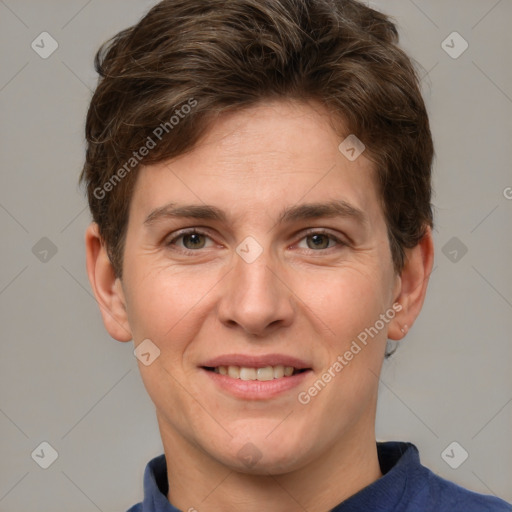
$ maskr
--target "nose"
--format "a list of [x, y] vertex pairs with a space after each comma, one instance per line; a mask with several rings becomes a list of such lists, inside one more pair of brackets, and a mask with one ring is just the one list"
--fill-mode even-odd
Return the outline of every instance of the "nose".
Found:
[[225, 280], [218, 308], [219, 320], [229, 328], [239, 328], [247, 334], [254, 336], [262, 337], [291, 324], [295, 313], [294, 309], [293, 292], [287, 284], [283, 270], [279, 270], [279, 264], [271, 256], [268, 250], [264, 250], [256, 260], [249, 263], [237, 255], [234, 255], [234, 267]]

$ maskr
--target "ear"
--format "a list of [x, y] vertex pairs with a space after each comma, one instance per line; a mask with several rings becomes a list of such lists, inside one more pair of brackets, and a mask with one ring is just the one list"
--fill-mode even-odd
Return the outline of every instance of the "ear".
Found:
[[89, 280], [101, 312], [104, 324], [111, 337], [119, 341], [126, 342], [132, 339], [131, 329], [128, 322], [124, 296], [120, 279], [116, 277], [103, 240], [100, 235], [98, 225], [93, 222], [87, 229], [85, 234], [86, 256], [86, 264]]
[[419, 314], [423, 305], [430, 275], [432, 271], [434, 256], [434, 248], [431, 228], [427, 227], [426, 233], [417, 245], [410, 249], [405, 249], [405, 264], [400, 276], [397, 296], [395, 298], [395, 302], [399, 303], [402, 307], [400, 311], [390, 323], [388, 331], [388, 338], [395, 340], [400, 340], [405, 336]]

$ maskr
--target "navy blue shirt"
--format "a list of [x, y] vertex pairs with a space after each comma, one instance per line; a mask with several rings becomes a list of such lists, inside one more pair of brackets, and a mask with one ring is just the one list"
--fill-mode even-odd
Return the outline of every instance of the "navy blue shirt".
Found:
[[[417, 448], [410, 442], [383, 442], [377, 444], [379, 463], [383, 476], [336, 506], [331, 512], [512, 512], [512, 506], [499, 498], [472, 492], [438, 476], [421, 464]], [[181, 512], [167, 501], [168, 485], [165, 455], [160, 455], [150, 461], [146, 467], [144, 477], [144, 501], [130, 508], [127, 512]]]

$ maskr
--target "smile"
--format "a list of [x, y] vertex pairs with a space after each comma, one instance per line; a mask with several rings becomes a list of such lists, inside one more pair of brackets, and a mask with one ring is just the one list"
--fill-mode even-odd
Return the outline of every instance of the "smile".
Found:
[[289, 377], [307, 370], [305, 369], [298, 369], [291, 366], [285, 366], [281, 365], [260, 367], [260, 368], [241, 366], [233, 366], [204, 367], [206, 370], [223, 375], [227, 376], [233, 379], [237, 379], [247, 381], [252, 381], [256, 380], [261, 381], [268, 381], [285, 377]]
[[286, 354], [232, 354], [221, 355], [202, 361], [198, 366], [204, 376], [214, 385], [214, 389], [243, 400], [267, 400], [290, 391], [303, 383], [313, 371], [313, 365], [308, 361]]

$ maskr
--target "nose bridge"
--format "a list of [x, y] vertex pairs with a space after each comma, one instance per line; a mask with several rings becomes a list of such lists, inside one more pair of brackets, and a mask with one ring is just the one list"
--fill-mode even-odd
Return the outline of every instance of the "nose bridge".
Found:
[[279, 325], [287, 325], [292, 321], [293, 310], [288, 289], [281, 283], [276, 274], [279, 264], [277, 260], [268, 248], [264, 249], [260, 245], [256, 246], [253, 240], [246, 240], [237, 246], [237, 253], [234, 257], [234, 267], [226, 283], [219, 309], [220, 320], [224, 323], [232, 326], [236, 324], [245, 331], [254, 334], [262, 334]]

